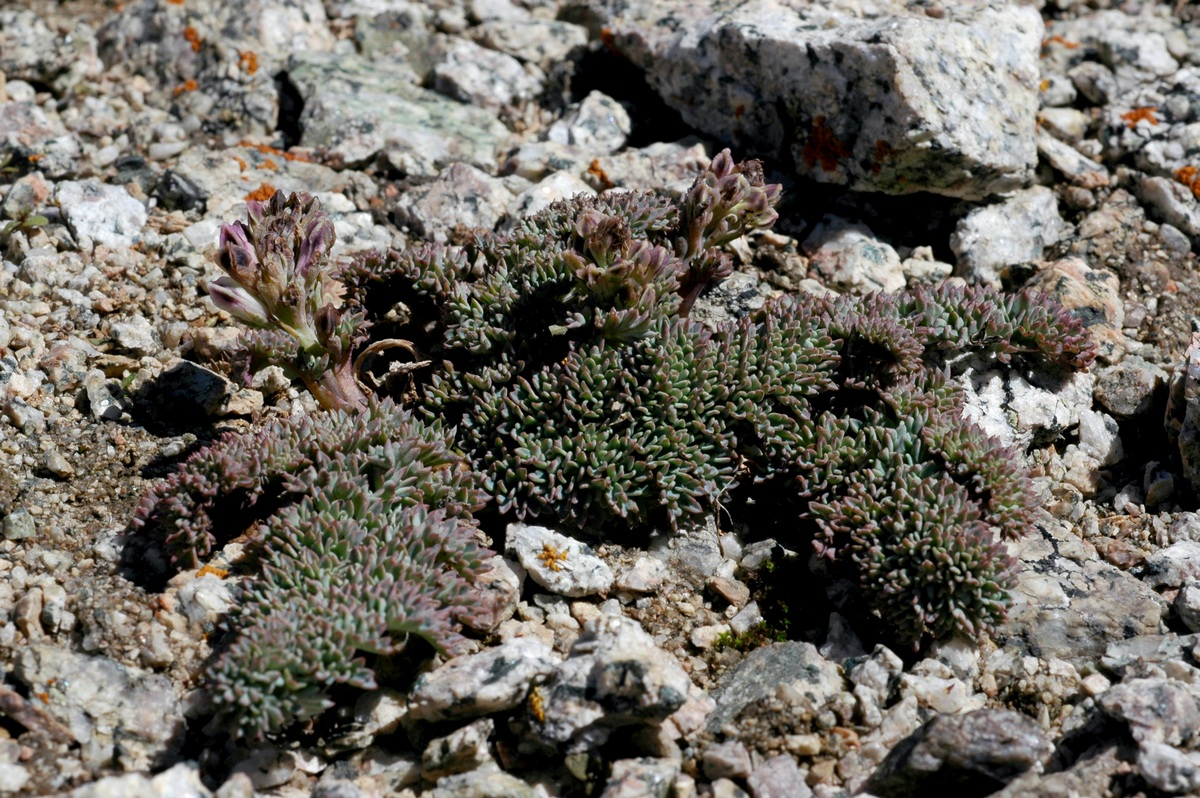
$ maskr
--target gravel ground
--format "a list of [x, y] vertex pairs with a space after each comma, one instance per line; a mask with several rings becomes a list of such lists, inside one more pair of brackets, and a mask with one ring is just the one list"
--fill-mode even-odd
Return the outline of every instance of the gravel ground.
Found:
[[[1200, 27], [1189, 5], [879, 3], [596, 3], [549, 0], [308, 0], [15, 1], [0, 7], [0, 656], [0, 794], [96, 796], [763, 796], [913, 795], [947, 787], [966, 794], [1127, 796], [1200, 793], [1200, 519], [1197, 510], [1200, 347], [1193, 348], [1200, 234]], [[713, 317], [746, 312], [779, 292], [889, 290], [952, 276], [986, 284], [1036, 282], [1088, 319], [1101, 355], [1091, 370], [1063, 384], [988, 362], [962, 376], [975, 420], [1025, 453], [1045, 503], [1037, 528], [1011, 547], [1022, 568], [1009, 619], [990, 641], [945, 640], [922, 652], [892, 651], [836, 612], [793, 613], [786, 643], [756, 624], [775, 610], [769, 558], [787, 530], [710, 525], [645, 545], [589, 541], [609, 581], [580, 595], [541, 587], [514, 566], [504, 622], [472, 643], [473, 655], [523, 663], [500, 689], [483, 659], [439, 682], [439, 662], [412, 662], [380, 692], [340, 696], [337, 729], [298, 729], [271, 741], [237, 744], [213, 726], [202, 673], [238, 593], [239, 538], [202, 569], [177, 573], [154, 540], [129, 526], [139, 498], [187, 456], [220, 435], [317, 409], [303, 390], [268, 372], [249, 387], [232, 384], [222, 370], [239, 328], [206, 297], [218, 227], [275, 190], [314, 192], [336, 220], [339, 254], [429, 240], [456, 242], [469, 227], [499, 228], [557, 198], [623, 186], [679, 193], [722, 147], [760, 158], [786, 195], [775, 230], [734, 245], [740, 269], [697, 309]], [[660, 682], [686, 692], [687, 703], [594, 745], [531, 753], [531, 719], [548, 715], [576, 735], [588, 706], [548, 701], [538, 685], [606, 649], [627, 651]]]

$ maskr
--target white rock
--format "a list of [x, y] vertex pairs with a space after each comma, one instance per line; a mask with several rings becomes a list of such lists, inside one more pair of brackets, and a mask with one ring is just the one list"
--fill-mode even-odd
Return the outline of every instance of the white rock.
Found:
[[1190, 631], [1195, 632], [1200, 631], [1200, 581], [1189, 581], [1182, 588], [1177, 595], [1173, 605], [1180, 618]]
[[211, 629], [233, 606], [232, 588], [228, 582], [213, 574], [206, 574], [188, 582], [180, 588], [176, 597], [179, 604], [179, 609], [191, 622], [205, 629]]
[[1181, 541], [1156, 552], [1147, 559], [1144, 568], [1143, 581], [1155, 588], [1179, 588], [1186, 583], [1200, 580], [1200, 543], [1189, 541]]
[[1154, 742], [1144, 742], [1140, 744], [1137, 762], [1140, 773], [1153, 788], [1171, 794], [1195, 793], [1200, 787], [1200, 752], [1185, 752], [1166, 744]]
[[148, 219], [145, 207], [121, 186], [104, 184], [94, 180], [82, 181], [67, 181], [56, 184], [55, 199], [68, 225], [77, 238], [85, 238], [109, 247], [132, 247]]
[[957, 714], [983, 708], [987, 701], [986, 696], [981, 693], [973, 693], [969, 685], [959, 679], [949, 667], [935, 660], [926, 659], [914, 666], [911, 672], [900, 675], [900, 696], [914, 696], [920, 705], [940, 713], [952, 713]]
[[29, 778], [28, 770], [19, 763], [0, 763], [0, 792], [5, 794], [18, 792], [22, 789]]
[[298, 760], [296, 752], [280, 749], [270, 745], [252, 749], [247, 758], [237, 763], [233, 769], [233, 773], [244, 773], [249, 777], [255, 790], [262, 791], [285, 784], [290, 780], [297, 770]]
[[161, 347], [157, 333], [148, 320], [143, 315], [135, 315], [127, 321], [113, 323], [110, 328], [112, 337], [121, 350], [136, 357], [154, 355]]
[[638, 558], [634, 565], [620, 575], [616, 581], [616, 587], [621, 590], [642, 593], [649, 593], [655, 591], [662, 585], [665, 569], [664, 565], [661, 561], [644, 556]]
[[506, 551], [516, 557], [534, 581], [551, 592], [564, 596], [575, 597], [607, 592], [613, 583], [613, 573], [607, 564], [593, 553], [590, 548], [581, 542], [544, 527], [515, 523], [508, 526]]
[[518, 194], [508, 205], [506, 213], [512, 223], [525, 216], [541, 211], [554, 202], [581, 194], [592, 195], [596, 193], [588, 184], [571, 172], [559, 170], [543, 178], [536, 184]]
[[419, 678], [409, 699], [409, 714], [416, 720], [437, 721], [463, 719], [507, 710], [519, 705], [526, 697], [534, 681], [550, 673], [560, 661], [547, 644], [533, 638], [521, 637], [475, 654], [454, 658], [441, 667]]
[[704, 625], [693, 628], [690, 634], [689, 639], [692, 645], [699, 649], [707, 649], [714, 645], [719, 638], [724, 634], [730, 633], [730, 628], [728, 624], [718, 624]]
[[905, 280], [910, 283], [939, 283], [952, 274], [954, 268], [951, 264], [936, 260], [931, 247], [923, 246], [914, 249], [909, 257], [903, 260], [901, 268]]
[[1064, 232], [1064, 224], [1058, 212], [1056, 196], [1048, 187], [1035, 186], [1015, 192], [1002, 202], [976, 208], [960, 221], [950, 239], [950, 246], [958, 258], [957, 272], [971, 281], [979, 281], [996, 285], [1000, 283], [999, 272], [1003, 267], [1042, 259], [1045, 248], [1057, 242]]
[[802, 243], [802, 248], [810, 256], [809, 270], [820, 275], [829, 286], [838, 290], [859, 293], [879, 290], [893, 292], [905, 288], [904, 275], [899, 255], [890, 245], [877, 239], [867, 226], [827, 214]]
[[1195, 241], [1200, 238], [1200, 206], [1192, 192], [1188, 187], [1176, 181], [1161, 177], [1144, 177], [1138, 185], [1138, 197], [1151, 209], [1157, 212], [1158, 216], [1190, 237]]
[[524, 66], [513, 56], [485, 48], [467, 39], [454, 38], [442, 61], [435, 66], [432, 72], [435, 90], [459, 101], [480, 107], [497, 109], [532, 100], [543, 88], [545, 77], [537, 67]]
[[1122, 460], [1124, 456], [1123, 446], [1119, 434], [1119, 426], [1115, 419], [1104, 413], [1087, 408], [1081, 408], [1079, 412], [1079, 447], [1103, 466], [1112, 465]]
[[547, 140], [565, 145], [575, 145], [600, 154], [616, 152], [623, 146], [631, 130], [631, 120], [626, 110], [614, 99], [594, 89], [575, 107], [550, 127], [546, 134]]
[[69, 793], [69, 798], [211, 798], [213, 794], [202, 783], [196, 766], [186, 763], [180, 763], [152, 778], [140, 773], [134, 773], [104, 778], [75, 789]]
[[1076, 372], [1063, 381], [1055, 382], [1017, 373], [994, 370], [983, 372], [966, 372], [959, 381], [964, 391], [964, 416], [979, 425], [987, 434], [997, 437], [1006, 445], [1023, 449], [1037, 436], [1058, 434], [1077, 424], [1082, 410], [1091, 407], [1095, 375], [1090, 372]]
[[751, 601], [731, 618], [729, 622], [730, 629], [734, 635], [743, 635], [755, 627], [763, 623], [764, 619], [760, 609], [756, 601]]

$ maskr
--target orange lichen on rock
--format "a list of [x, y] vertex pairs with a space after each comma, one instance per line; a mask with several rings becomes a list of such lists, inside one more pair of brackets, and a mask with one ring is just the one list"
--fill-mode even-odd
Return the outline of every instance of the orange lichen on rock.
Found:
[[184, 93], [194, 91], [198, 88], [198, 82], [194, 79], [188, 78], [183, 84], [176, 86], [173, 92], [173, 96], [177, 97]]
[[264, 202], [270, 199], [276, 193], [276, 188], [264, 181], [260, 186], [246, 195], [243, 199]]
[[206, 564], [197, 571], [196, 577], [198, 578], [207, 575], [214, 575], [222, 579], [228, 576], [229, 572], [230, 571], [207, 564]]
[[1179, 168], [1173, 173], [1176, 180], [1190, 189], [1195, 197], [1200, 198], [1200, 169], [1194, 166], [1189, 165]]
[[894, 154], [895, 150], [887, 141], [880, 139], [875, 142], [872, 153], [873, 156], [871, 170], [872, 174], [879, 174], [882, 168], [883, 163]]
[[823, 171], [831, 172], [837, 170], [841, 159], [847, 157], [852, 153], [850, 145], [837, 138], [831, 129], [826, 125], [825, 116], [819, 116], [814, 119], [812, 131], [802, 150], [802, 157], [806, 165], [810, 168], [819, 163]]
[[1154, 125], [1161, 124], [1155, 115], [1158, 111], [1156, 106], [1134, 108], [1122, 115], [1122, 119], [1125, 120], [1129, 128], [1133, 129], [1139, 121], [1145, 120]]
[[301, 154], [291, 153], [263, 144], [258, 144], [243, 140], [237, 145], [245, 148], [254, 149], [263, 154], [274, 155], [281, 157], [289, 161], [296, 161], [309, 162], [311, 159]]
[[1042, 56], [1044, 57], [1050, 44], [1057, 44], [1067, 49], [1076, 49], [1081, 46], [1079, 42], [1070, 41], [1059, 35], [1053, 35], [1043, 40], [1042, 45]]
[[545, 696], [540, 687], [534, 686], [531, 690], [529, 696], [529, 709], [530, 713], [535, 720], [540, 723], [545, 722]]
[[193, 52], [199, 52], [201, 45], [201, 37], [194, 27], [189, 26], [184, 29], [184, 37], [190, 44]]
[[607, 175], [601, 166], [598, 157], [589, 164], [587, 172], [599, 182], [601, 186], [601, 190], [607, 190], [612, 188], [616, 185]]
[[541, 560], [544, 565], [551, 570], [556, 572], [561, 570], [561, 566], [566, 563], [569, 555], [569, 551], [558, 549], [549, 543], [545, 543], [541, 552], [537, 555], [537, 559]]
[[602, 44], [608, 51], [615, 55], [624, 57], [616, 45], [613, 31], [606, 27], [602, 27], [599, 33], [599, 37]]
[[238, 50], [238, 66], [249, 75], [254, 75], [258, 69], [258, 59], [256, 54], [252, 51], [244, 51]]

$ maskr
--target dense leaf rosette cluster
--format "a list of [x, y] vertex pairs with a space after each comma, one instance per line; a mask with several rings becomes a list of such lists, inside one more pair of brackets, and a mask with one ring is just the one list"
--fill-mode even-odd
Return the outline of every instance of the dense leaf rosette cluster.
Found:
[[142, 499], [134, 523], [157, 528], [177, 563], [194, 566], [234, 534], [254, 530], [262, 573], [250, 583], [234, 623], [236, 637], [210, 669], [209, 682], [214, 701], [240, 734], [257, 735], [314, 715], [329, 707], [328, 690], [339, 684], [371, 689], [375, 678], [360, 654], [389, 654], [402, 649], [408, 635], [420, 636], [442, 651], [457, 642], [459, 618], [470, 612], [469, 587], [485, 569], [471, 513], [483, 504], [472, 475], [439, 424], [422, 422], [384, 399], [363, 412], [331, 411], [321, 416], [275, 421], [253, 436], [228, 435], [189, 458], [176, 473]]
[[[394, 650], [400, 633], [419, 634], [442, 646], [452, 638], [465, 584], [481, 567], [472, 539], [471, 511], [485, 503], [502, 516], [544, 518], [597, 532], [659, 523], [672, 527], [711, 510], [737, 490], [768, 490], [796, 516], [794, 548], [808, 548], [860, 585], [862, 608], [883, 618], [899, 639], [912, 643], [954, 632], [985, 634], [1003, 616], [1014, 568], [1002, 544], [1026, 529], [1033, 498], [1016, 457], [963, 418], [961, 394], [947, 378], [946, 362], [967, 350], [1073, 368], [1091, 363], [1093, 348], [1079, 321], [1039, 295], [950, 286], [863, 297], [795, 296], [776, 301], [749, 317], [710, 330], [686, 317], [705, 285], [729, 272], [728, 241], [774, 222], [778, 187], [765, 184], [758, 164], [735, 164], [725, 151], [678, 202], [639, 191], [572, 198], [523, 220], [508, 234], [481, 233], [463, 247], [430, 246], [360, 255], [337, 274], [345, 289], [340, 319], [363, 320], [373, 341], [401, 341], [411, 360], [403, 370], [409, 411], [372, 400], [367, 410], [344, 409], [310, 421], [277, 422], [252, 438], [225, 438], [199, 453], [142, 501], [136, 522], [158, 529], [178, 562], [194, 566], [237, 529], [230, 520], [253, 514], [270, 564], [252, 585], [235, 626], [237, 637], [209, 676], [215, 700], [249, 732], [267, 731], [320, 711], [333, 684], [370, 687], [374, 678], [358, 654]], [[295, 346], [267, 331], [252, 341], [242, 362], [255, 364], [295, 355]]]

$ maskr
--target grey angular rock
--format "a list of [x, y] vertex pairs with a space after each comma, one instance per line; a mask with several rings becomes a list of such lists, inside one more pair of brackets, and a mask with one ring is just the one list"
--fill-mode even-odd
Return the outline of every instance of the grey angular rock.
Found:
[[1014, 552], [1021, 564], [1007, 619], [998, 632], [1023, 651], [1043, 659], [1058, 657], [1079, 668], [1094, 667], [1104, 654], [1109, 641], [1157, 633], [1167, 606], [1165, 600], [1137, 578], [1100, 560], [1092, 547], [1082, 541], [1066, 522], [1045, 517], [1038, 523], [1039, 535], [1031, 535], [1017, 542]]
[[1170, 381], [1166, 423], [1169, 439], [1178, 452], [1184, 479], [1194, 487], [1200, 486], [1200, 333], [1194, 333], [1184, 357], [1182, 372], [1174, 375]]
[[667, 798], [671, 793], [674, 782], [680, 771], [678, 762], [660, 758], [641, 757], [634, 759], [623, 759], [613, 762], [608, 780], [599, 798]]
[[502, 771], [496, 765], [488, 765], [471, 772], [447, 776], [438, 780], [436, 787], [423, 793], [427, 798], [538, 798], [540, 793], [523, 780]]
[[202, 783], [197, 767], [190, 763], [180, 763], [152, 777], [140, 773], [106, 777], [69, 792], [69, 798], [212, 798], [213, 794]]
[[742, 742], [734, 740], [708, 745], [701, 757], [701, 763], [705, 774], [709, 779], [726, 778], [744, 778], [750, 775], [752, 767], [752, 763], [749, 751]]
[[753, 798], [811, 798], [812, 792], [806, 781], [805, 772], [801, 770], [792, 756], [786, 755], [777, 755], [766, 760], [756, 768], [746, 780]]
[[422, 756], [423, 777], [433, 781], [448, 775], [470, 772], [493, 761], [488, 745], [489, 738], [494, 733], [495, 722], [490, 718], [481, 718], [445, 736], [431, 741], [426, 747]]
[[1087, 188], [1095, 188], [1108, 185], [1111, 181], [1111, 176], [1104, 165], [1084, 155], [1070, 145], [1052, 136], [1044, 131], [1039, 131], [1036, 138], [1039, 155], [1074, 184]]
[[989, 798], [1060, 798], [1064, 796], [1101, 796], [1109, 792], [1114, 774], [1128, 768], [1127, 755], [1121, 747], [1113, 744], [1102, 747], [1094, 755], [1082, 757], [1065, 770], [1049, 774], [1044, 774], [1031, 770], [1016, 779], [999, 791], [992, 794]]
[[791, 4], [760, 0], [729, 6], [717, 3], [645, 0], [614, 5], [601, 22], [610, 32], [613, 45], [646, 71], [652, 87], [694, 127], [744, 150], [752, 148], [778, 159], [790, 152], [801, 174], [819, 181], [844, 184], [853, 189], [902, 193], [925, 191], [974, 199], [1019, 187], [1027, 180], [1036, 157], [1034, 134], [1042, 23], [1034, 9], [1001, 2], [946, 6], [937, 20], [899, 3], [872, 3], [869, 13], [852, 3]]
[[145, 769], [160, 756], [164, 756], [180, 743], [184, 725], [181, 702], [168, 678], [124, 666], [107, 657], [82, 655], [52, 645], [34, 644], [19, 651], [13, 676], [33, 693], [50, 695], [51, 699], [45, 706], [46, 711], [67, 726], [78, 743], [84, 746], [96, 746], [105, 751], [108, 762], [119, 755], [128, 770]]
[[182, 15], [174, 5], [154, 2], [128, 2], [108, 17], [98, 33], [101, 56], [110, 63], [118, 63], [155, 78], [145, 91], [156, 105], [178, 108], [179, 117], [219, 118], [243, 136], [273, 135], [280, 120], [279, 90], [273, 78], [287, 69], [290, 56], [300, 53], [333, 51], [337, 43], [320, 0], [247, 0], [239, 4], [196, 2]]
[[1192, 746], [1200, 733], [1200, 705], [1195, 694], [1183, 683], [1167, 678], [1142, 678], [1127, 680], [1110, 688], [1097, 698], [1097, 704], [1107, 715], [1128, 724], [1131, 735], [1140, 743], [1163, 743], [1173, 746]]
[[575, 51], [583, 48], [588, 40], [587, 30], [581, 26], [561, 21], [529, 17], [522, 19], [486, 19], [472, 31], [481, 44], [547, 70], [564, 61]]
[[439, 93], [473, 106], [497, 110], [531, 101], [543, 90], [545, 77], [537, 67], [527, 67], [510, 55], [486, 48], [466, 39], [454, 39], [447, 48], [443, 58], [432, 70], [433, 86]]
[[742, 710], [751, 704], [776, 695], [780, 685], [794, 685], [790, 691], [805, 707], [811, 713], [822, 708], [845, 688], [840, 668], [822, 657], [813, 644], [790, 641], [756, 649], [724, 676], [712, 695], [717, 705], [705, 724], [709, 731], [716, 732], [733, 721]]
[[1103, 106], [1108, 104], [1111, 99], [1117, 92], [1117, 84], [1116, 79], [1111, 69], [1104, 65], [1093, 61], [1088, 61], [1073, 67], [1067, 74], [1076, 89], [1094, 104]]
[[540, 689], [543, 710], [530, 718], [531, 729], [542, 743], [569, 752], [590, 750], [604, 743], [615, 730], [624, 727], [652, 726], [662, 721], [685, 704], [691, 688], [691, 680], [673, 657], [660, 649], [636, 621], [620, 616], [601, 615], [585, 624], [567, 659], [560, 664]]
[[458, 162], [451, 165], [438, 174], [436, 179], [402, 195], [393, 207], [393, 215], [398, 223], [407, 226], [415, 235], [431, 240], [445, 242], [456, 227], [494, 229], [504, 215], [514, 196], [504, 182], [467, 163]]
[[883, 798], [905, 798], [933, 794], [986, 795], [1002, 787], [1024, 772], [1045, 764], [1054, 752], [1054, 747], [1034, 720], [1010, 710], [982, 709], [961, 715], [939, 715], [905, 740], [892, 751], [871, 777], [866, 790]]
[[458, 160], [482, 168], [494, 168], [496, 154], [509, 134], [494, 115], [482, 109], [467, 106], [415, 85], [415, 75], [406, 64], [345, 54], [331, 55], [313, 53], [294, 57], [287, 72], [305, 100], [301, 124], [304, 131], [302, 145], [322, 148], [337, 160], [347, 165], [363, 164], [382, 154], [391, 165], [409, 175], [432, 176]]
[[4, 516], [2, 529], [4, 538], [8, 540], [26, 540], [34, 537], [36, 533], [36, 523], [33, 517], [27, 509], [21, 507], [13, 510]]
[[1115, 365], [1098, 368], [1095, 390], [1095, 399], [1105, 408], [1114, 415], [1121, 418], [1132, 418], [1149, 412], [1156, 402], [1164, 399], [1169, 376], [1165, 370], [1156, 364], [1148, 362], [1140, 356], [1131, 354]]
[[1195, 793], [1200, 787], [1200, 752], [1184, 752], [1172, 746], [1161, 743], [1148, 742], [1140, 744], [1137, 760], [1138, 769], [1144, 779], [1154, 788], [1169, 794]]
[[419, 678], [409, 699], [409, 716], [417, 720], [440, 721], [469, 718], [512, 709], [525, 700], [534, 681], [551, 673], [560, 661], [550, 647], [537, 639], [525, 637], [515, 639], [481, 652], [452, 659], [439, 668]]
[[1148, 668], [1158, 669], [1172, 661], [1183, 661], [1200, 640], [1200, 635], [1179, 635], [1174, 633], [1142, 635], [1109, 642], [1099, 663], [1105, 672], [1112, 673], [1121, 678], [1131, 678], [1143, 675]]
[[1180, 590], [1173, 603], [1173, 608], [1186, 627], [1193, 632], [1200, 632], [1200, 582], [1194, 581], [1188, 581]]
[[1172, 225], [1191, 238], [1193, 243], [1200, 242], [1200, 204], [1190, 188], [1177, 181], [1155, 176], [1150, 176], [1142, 179], [1138, 185], [1138, 196], [1157, 217]]
[[[349, 171], [339, 172], [327, 166], [251, 146], [237, 146], [224, 149], [190, 148], [177, 159], [171, 170], [179, 179], [188, 181], [207, 197], [206, 204], [207, 218], [185, 229], [181, 235], [192, 249], [206, 255], [209, 246], [216, 246], [219, 229], [218, 220], [243, 215], [242, 206], [250, 194], [266, 186], [288, 193], [303, 191], [318, 195], [337, 226], [345, 215], [329, 202], [330, 194], [345, 192], [369, 196], [373, 192], [362, 175]], [[339, 238], [349, 232], [344, 227], [338, 230]]]

